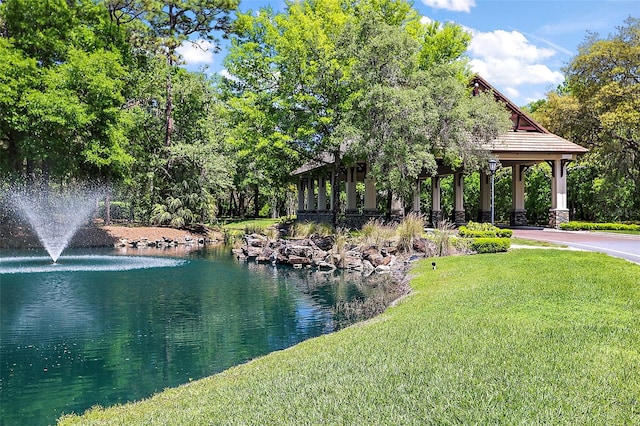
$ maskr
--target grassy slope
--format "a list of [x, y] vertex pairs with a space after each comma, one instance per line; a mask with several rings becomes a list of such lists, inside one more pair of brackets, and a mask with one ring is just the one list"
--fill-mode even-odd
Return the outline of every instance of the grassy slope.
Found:
[[83, 418], [68, 417], [62, 424], [340, 424], [504, 424], [529, 423], [578, 424], [640, 424], [640, 266], [598, 254], [550, 250], [517, 250], [505, 254], [441, 258], [435, 271], [425, 262], [415, 269], [412, 284], [416, 292], [378, 318], [331, 335], [320, 337], [216, 375], [163, 393], [139, 403], [87, 412]]

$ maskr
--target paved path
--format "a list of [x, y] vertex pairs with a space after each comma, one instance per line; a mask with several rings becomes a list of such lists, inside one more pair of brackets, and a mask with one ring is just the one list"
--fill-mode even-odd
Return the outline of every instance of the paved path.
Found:
[[604, 253], [640, 264], [640, 235], [631, 235], [596, 232], [570, 231], [563, 231], [548, 229], [514, 229], [513, 236], [519, 238], [537, 240], [551, 242], [565, 245], [575, 248], [584, 250]]

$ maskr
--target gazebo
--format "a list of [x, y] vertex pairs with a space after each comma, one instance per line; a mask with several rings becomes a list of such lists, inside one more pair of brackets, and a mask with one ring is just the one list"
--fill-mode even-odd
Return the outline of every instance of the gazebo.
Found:
[[[474, 95], [480, 91], [491, 91], [497, 100], [503, 103], [510, 112], [513, 125], [512, 130], [496, 138], [489, 148], [492, 157], [498, 161], [503, 168], [510, 167], [512, 171], [512, 205], [509, 223], [513, 226], [527, 226], [527, 216], [525, 208], [525, 170], [536, 163], [547, 162], [551, 168], [551, 208], [549, 214], [549, 226], [556, 228], [562, 223], [569, 221], [569, 211], [567, 207], [567, 164], [589, 150], [549, 132], [481, 77], [476, 75], [472, 81]], [[332, 216], [334, 195], [327, 196], [327, 185], [333, 164], [332, 158], [326, 154], [316, 161], [308, 163], [292, 173], [298, 177], [298, 221], [331, 222]], [[344, 183], [346, 195], [345, 226], [359, 227], [371, 218], [377, 218], [382, 215], [377, 206], [377, 193], [374, 180], [367, 174], [368, 165], [365, 161], [345, 165], [331, 189], [332, 193]], [[443, 219], [440, 184], [442, 177], [453, 175], [453, 190], [454, 212], [452, 220], [459, 226], [467, 221], [464, 203], [464, 169], [453, 170], [440, 163], [436, 176], [421, 174], [415, 184], [414, 198], [410, 211], [421, 213], [420, 200], [421, 186], [425, 180], [431, 179], [431, 202], [430, 221], [435, 225]], [[480, 173], [480, 221], [487, 222], [491, 220], [491, 198], [490, 175]], [[404, 209], [399, 200], [393, 196], [391, 211], [400, 215]], [[364, 183], [364, 200], [358, 205], [356, 186], [358, 182]]]

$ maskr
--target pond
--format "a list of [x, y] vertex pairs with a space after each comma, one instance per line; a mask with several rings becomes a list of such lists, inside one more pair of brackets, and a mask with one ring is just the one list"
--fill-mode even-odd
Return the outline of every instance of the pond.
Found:
[[385, 277], [356, 274], [325, 273], [235, 261], [227, 249], [200, 250], [181, 257], [119, 256], [112, 250], [66, 251], [55, 266], [44, 252], [0, 252], [0, 421], [1, 425], [52, 424], [62, 413], [81, 412], [97, 404], [105, 406], [141, 399], [163, 390], [216, 373], [259, 356], [294, 345], [306, 339], [334, 331], [354, 309], [338, 309], [356, 302], [378, 297]]

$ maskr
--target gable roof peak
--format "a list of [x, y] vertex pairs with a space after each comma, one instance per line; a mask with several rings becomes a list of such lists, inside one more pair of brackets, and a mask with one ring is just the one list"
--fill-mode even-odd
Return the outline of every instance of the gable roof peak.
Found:
[[511, 113], [511, 117], [513, 124], [513, 131], [523, 131], [543, 133], [552, 133], [538, 123], [530, 116], [504, 95], [478, 74], [475, 74], [471, 81], [474, 95], [481, 91], [485, 92], [489, 90], [497, 101], [504, 103], [507, 108]]

